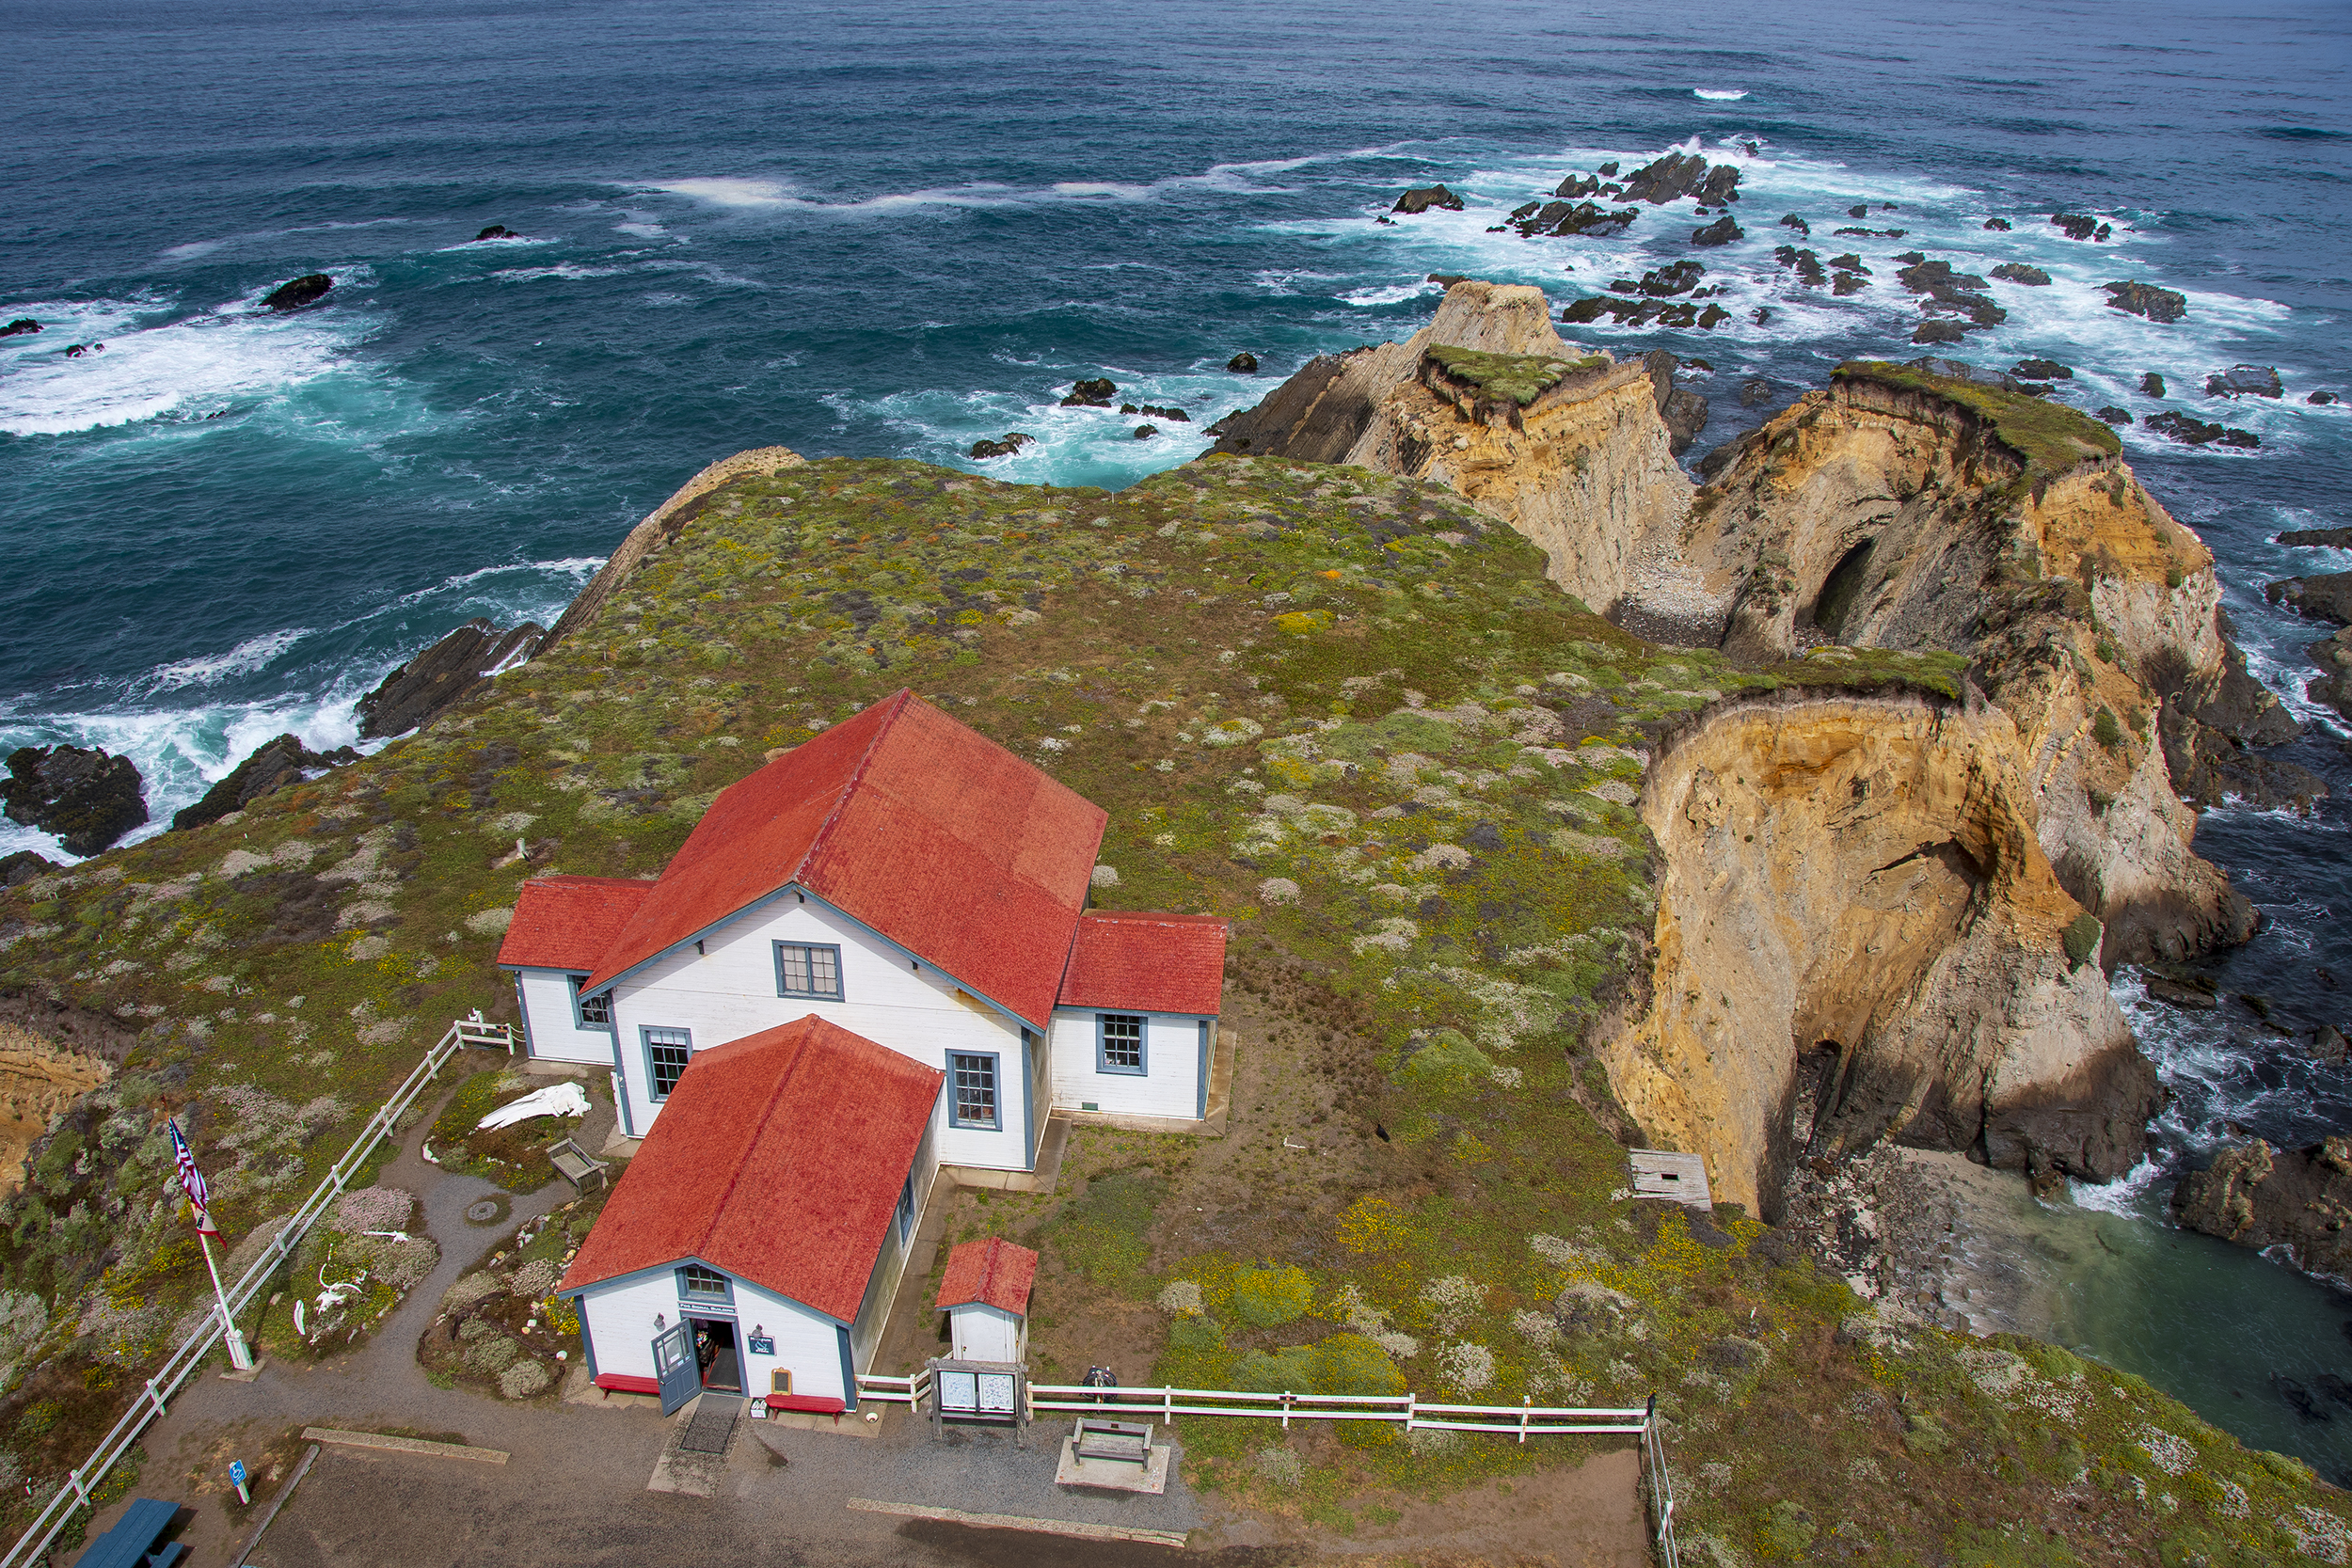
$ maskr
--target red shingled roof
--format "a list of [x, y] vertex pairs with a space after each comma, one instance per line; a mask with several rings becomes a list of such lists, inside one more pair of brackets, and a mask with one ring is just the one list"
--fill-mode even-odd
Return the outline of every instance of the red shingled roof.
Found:
[[722, 791], [587, 983], [593, 990], [787, 885], [797, 883], [1041, 1030], [1046, 1028], [1107, 817], [1100, 807], [903, 689]]
[[593, 971], [657, 884], [651, 879], [629, 879], [555, 875], [524, 882], [496, 961], [504, 967]]
[[951, 1251], [936, 1305], [942, 1310], [977, 1302], [1025, 1316], [1040, 1254], [996, 1237], [962, 1243]]
[[859, 1308], [908, 1174], [932, 1114], [944, 1075], [814, 1015], [694, 1054], [558, 1287], [566, 1291], [692, 1258], [847, 1323]]
[[1228, 923], [1219, 917], [1168, 913], [1092, 912], [1079, 919], [1057, 1006], [1215, 1016], [1220, 1012], [1223, 966], [1228, 934]]

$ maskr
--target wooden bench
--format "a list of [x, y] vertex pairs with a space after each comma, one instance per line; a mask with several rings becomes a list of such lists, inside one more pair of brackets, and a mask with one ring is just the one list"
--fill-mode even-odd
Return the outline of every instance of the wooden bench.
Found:
[[1150, 1465], [1152, 1426], [1144, 1423], [1132, 1423], [1080, 1418], [1073, 1435], [1073, 1454], [1081, 1461], [1112, 1461], [1145, 1465]]
[[807, 1395], [771, 1394], [765, 1397], [765, 1404], [771, 1412], [820, 1415], [837, 1417], [846, 1411], [845, 1402], [839, 1398]]
[[557, 1172], [570, 1181], [578, 1194], [584, 1195], [593, 1185], [600, 1189], [608, 1184], [607, 1163], [595, 1159], [571, 1139], [566, 1138], [551, 1146], [547, 1152]]
[[178, 1504], [159, 1499], [140, 1498], [134, 1501], [115, 1527], [94, 1540], [75, 1560], [74, 1568], [175, 1568], [189, 1553], [183, 1543], [162, 1543], [162, 1536], [172, 1528], [179, 1512]]
[[593, 1380], [594, 1386], [609, 1393], [615, 1392], [659, 1396], [661, 1387], [656, 1378], [614, 1373], [598, 1373]]

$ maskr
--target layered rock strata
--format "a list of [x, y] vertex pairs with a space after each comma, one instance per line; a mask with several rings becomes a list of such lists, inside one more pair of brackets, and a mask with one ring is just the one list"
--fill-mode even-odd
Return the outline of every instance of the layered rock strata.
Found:
[[[1693, 488], [1674, 460], [1660, 388], [1648, 365], [1573, 349], [1552, 327], [1545, 296], [1538, 289], [1467, 280], [1452, 285], [1432, 324], [1406, 341], [1316, 358], [1259, 404], [1213, 426], [1219, 452], [1352, 465], [1447, 485], [1545, 549], [1552, 579], [1597, 610], [1609, 610], [1671, 554]], [[1544, 365], [1559, 371], [1525, 398], [1498, 395], [1492, 388]], [[1490, 357], [1489, 364], [1439, 353], [1450, 348]]]
[[9, 820], [56, 834], [68, 853], [77, 856], [97, 855], [149, 819], [140, 773], [130, 758], [116, 756], [101, 749], [59, 745], [46, 748], [23, 747], [8, 755], [8, 777], [0, 784], [0, 809]]
[[2042, 853], [2017, 728], [1997, 706], [1921, 697], [1784, 694], [1723, 704], [1667, 743], [1645, 782], [1640, 809], [1661, 851], [1654, 990], [1647, 1012], [1602, 1049], [1615, 1094], [1652, 1137], [1707, 1153], [1716, 1196], [1773, 1217], [1790, 1160], [1856, 1151], [1880, 1139], [1975, 1152], [1996, 1165], [2112, 1179], [2137, 1161], [2160, 1092], [2096, 966], [2068, 953], [2067, 930], [2082, 914]]
[[498, 673], [528, 659], [544, 641], [545, 629], [530, 622], [502, 630], [485, 618], [469, 621], [395, 670], [358, 703], [358, 733], [362, 738], [398, 736], [425, 724], [469, 695]]
[[1853, 364], [1726, 452], [1682, 531], [1673, 606], [1714, 624], [1713, 641], [1742, 659], [1770, 660], [1823, 643], [1964, 653], [1974, 679], [2015, 724], [2042, 844], [2065, 889], [2106, 924], [2105, 962], [2172, 957], [2249, 935], [2253, 914], [2221, 872], [2192, 853], [2196, 806], [2234, 795], [2274, 803], [2307, 801], [2320, 791], [2315, 778], [2246, 751], [2293, 737], [2295, 727], [2225, 636], [2211, 553], [2138, 483], [2103, 425], [2027, 396], [1904, 367]]

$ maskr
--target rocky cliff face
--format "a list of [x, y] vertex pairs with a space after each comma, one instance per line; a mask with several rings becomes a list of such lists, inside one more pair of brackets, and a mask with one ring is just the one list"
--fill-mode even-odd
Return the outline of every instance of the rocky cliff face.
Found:
[[1693, 488], [1674, 460], [1658, 387], [1648, 367], [1573, 349], [1554, 331], [1541, 290], [1469, 280], [1452, 286], [1432, 325], [1406, 341], [1315, 359], [1260, 404], [1220, 424], [1217, 451], [1365, 467], [1379, 472], [1445, 484], [1544, 548], [1554, 582], [1606, 613], [1665, 568]]
[[1646, 1013], [1603, 1050], [1615, 1093], [1653, 1137], [1707, 1153], [1717, 1196], [1776, 1218], [1782, 1180], [1792, 1159], [1857, 1150], [1884, 1136], [1920, 1147], [1975, 1150], [1996, 1165], [2055, 1169], [2105, 1180], [2136, 1161], [2159, 1092], [2081, 939], [2070, 955], [2067, 933], [2081, 914], [2042, 852], [2019, 732], [1999, 707], [1920, 697], [1781, 694], [1722, 705], [1669, 742], [1645, 783], [1640, 808], [1661, 850], [1654, 990]]
[[2105, 961], [2177, 957], [2249, 932], [2251, 910], [2191, 847], [2198, 804], [2235, 793], [2267, 800], [2310, 800], [2319, 785], [2300, 770], [2243, 753], [2241, 743], [2277, 743], [2295, 732], [2274, 700], [2250, 679], [2223, 632], [2211, 553], [2138, 484], [2106, 428], [2038, 399], [1900, 367], [1855, 364], [1828, 390], [1810, 394], [1735, 448], [1692, 508], [1681, 542], [1683, 604], [1713, 619], [1721, 646], [1744, 659], [1780, 657], [1818, 643], [1956, 651], [1971, 657], [1973, 677], [2015, 724], [2041, 843], [2064, 888], [2106, 924]]

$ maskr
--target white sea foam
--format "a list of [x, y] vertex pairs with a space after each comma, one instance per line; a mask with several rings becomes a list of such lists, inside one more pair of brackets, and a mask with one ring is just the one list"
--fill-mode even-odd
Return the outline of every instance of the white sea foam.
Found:
[[1337, 297], [1350, 305], [1366, 308], [1396, 304], [1426, 294], [1433, 295], [1442, 293], [1437, 284], [1424, 282], [1367, 287], [1341, 293]]
[[399, 217], [340, 221], [273, 230], [252, 230], [209, 240], [191, 242], [167, 248], [160, 253], [161, 259], [176, 261], [195, 260], [226, 249], [281, 240], [294, 235], [415, 224], [420, 220]]
[[[257, 312], [258, 293], [216, 309], [173, 320], [152, 301], [100, 301], [11, 307], [8, 311], [44, 321], [43, 334], [10, 341], [12, 352], [0, 356], [0, 431], [20, 436], [55, 436], [174, 416], [201, 417], [342, 371], [343, 353], [366, 335], [367, 321], [348, 309], [278, 315]], [[69, 358], [63, 351], [72, 343], [104, 343], [104, 349]]]
[[264, 669], [311, 632], [311, 627], [294, 627], [267, 633], [246, 640], [223, 654], [166, 664], [153, 671], [140, 685], [147, 692], [158, 692], [194, 686], [210, 686], [229, 676]]
[[1720, 102], [1733, 102], [1742, 100], [1748, 96], [1748, 89], [1692, 88], [1693, 95], [1702, 100]]
[[787, 186], [778, 181], [733, 178], [699, 178], [656, 184], [647, 188], [688, 197], [720, 206], [739, 208], [779, 207], [787, 201]]

